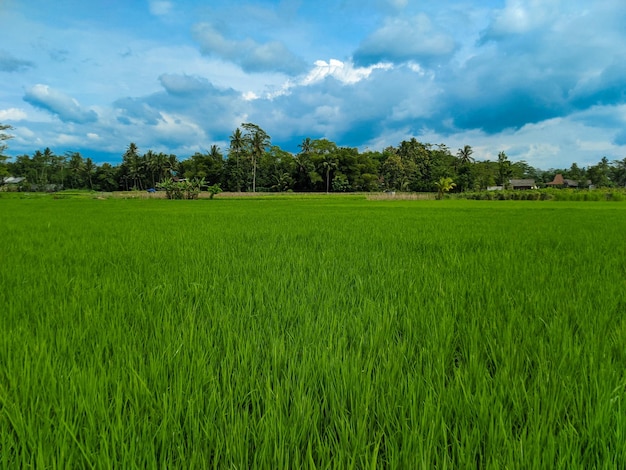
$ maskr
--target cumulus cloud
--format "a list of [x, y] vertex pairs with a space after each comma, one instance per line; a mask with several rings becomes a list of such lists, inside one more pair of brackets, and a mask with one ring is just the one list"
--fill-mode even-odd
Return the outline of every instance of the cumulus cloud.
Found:
[[4, 122], [5, 121], [19, 121], [27, 119], [27, 114], [24, 110], [17, 108], [10, 108], [8, 109], [0, 110], [0, 121]]
[[[440, 109], [441, 121], [449, 120], [457, 130], [477, 128], [491, 134], [500, 132], [507, 128], [518, 129], [525, 125], [565, 116], [596, 105], [619, 105], [626, 102], [626, 56], [622, 53], [626, 48], [626, 39], [623, 34], [617, 34], [618, 24], [626, 19], [624, 8], [610, 9], [593, 6], [584, 9], [579, 2], [524, 0], [510, 0], [503, 9], [495, 12], [490, 22], [480, 34], [480, 39], [468, 59], [459, 65], [452, 61], [439, 73], [438, 82], [443, 90]], [[604, 27], [606, 31], [600, 35], [596, 32]]]
[[179, 145], [185, 144], [185, 138], [191, 145], [202, 145], [207, 148], [213, 140], [230, 132], [242, 122], [236, 117], [245, 114], [250, 104], [243, 98], [242, 94], [231, 89], [219, 89], [205, 78], [180, 74], [163, 74], [159, 79], [164, 90], [146, 96], [133, 98], [129, 97], [117, 100], [114, 104], [117, 114], [117, 121], [130, 131], [139, 133], [145, 138], [164, 144], [168, 142]]
[[55, 90], [46, 85], [38, 84], [27, 90], [23, 98], [27, 102], [33, 106], [48, 111], [57, 116], [64, 122], [88, 123], [97, 121], [98, 117], [96, 113], [92, 110], [85, 109], [73, 98], [57, 90]]
[[264, 72], [268, 71], [284, 73], [288, 75], [295, 75], [305, 71], [305, 62], [293, 54], [282, 42], [272, 41], [261, 43], [249, 38], [241, 40], [228, 39], [213, 25], [206, 23], [200, 23], [193, 28], [194, 38], [199, 44], [203, 54], [216, 56], [228, 61], [236, 63], [244, 70], [248, 72]]
[[359, 65], [370, 65], [381, 62], [388, 62], [399, 63], [408, 61], [429, 62], [436, 58], [448, 57], [455, 49], [455, 41], [450, 35], [435, 28], [428, 16], [419, 13], [416, 17], [404, 18], [397, 17], [387, 19], [383, 25], [364, 40], [354, 54], [354, 61]]
[[342, 68], [352, 69], [351, 65], [334, 60], [329, 63], [318, 63], [316, 69], [322, 69], [312, 74], [316, 79], [296, 83], [288, 93], [268, 99], [260, 99], [253, 102], [248, 112], [248, 118], [254, 122], [267, 123], [273, 137], [277, 137], [287, 142], [291, 150], [297, 149], [292, 139], [307, 135], [315, 138], [325, 137], [344, 145], [359, 146], [385, 133], [392, 135], [396, 127], [408, 127], [417, 131], [433, 116], [438, 92], [430, 77], [414, 71], [410, 66], [385, 67], [368, 69], [367, 77], [360, 80], [346, 80]]
[[27, 70], [34, 67], [34, 63], [25, 60], [19, 59], [13, 56], [9, 52], [0, 49], [0, 72], [18, 72]]
[[502, 9], [494, 10], [491, 23], [487, 29], [483, 34], [483, 40], [496, 39], [508, 36], [528, 33], [541, 27], [547, 24], [555, 21], [562, 12], [564, 6], [561, 0], [507, 0], [505, 7]]

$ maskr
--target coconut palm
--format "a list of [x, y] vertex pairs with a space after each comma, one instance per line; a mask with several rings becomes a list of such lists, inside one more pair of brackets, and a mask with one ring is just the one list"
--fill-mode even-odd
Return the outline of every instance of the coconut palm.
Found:
[[89, 187], [90, 190], [93, 190], [93, 176], [97, 168], [92, 159], [88, 157], [84, 162], [83, 170], [85, 174]]
[[328, 154], [325, 154], [321, 163], [321, 167], [325, 170], [326, 174], [326, 193], [329, 194], [330, 184], [330, 171], [337, 168], [337, 163], [336, 159], [332, 156]]
[[468, 145], [464, 145], [463, 149], [459, 149], [457, 153], [457, 156], [461, 165], [467, 165], [474, 162], [474, 158], [472, 157], [473, 151], [472, 147]]
[[313, 142], [310, 137], [303, 139], [303, 142], [297, 146], [301, 149], [302, 154], [306, 155], [310, 154], [313, 148]]
[[128, 172], [128, 176], [133, 182], [133, 189], [142, 189], [141, 184], [141, 178], [143, 175], [143, 160], [140, 156], [136, 144], [131, 142], [123, 156], [123, 163], [127, 168]]
[[[231, 176], [229, 185], [231, 190], [240, 191], [242, 184], [242, 169], [240, 163], [240, 159], [245, 147], [244, 137], [240, 128], [237, 128], [230, 137], [230, 147], [228, 153], [228, 162], [227, 167], [231, 169], [229, 172]], [[232, 164], [233, 160], [236, 164]]]
[[443, 199], [444, 194], [448, 192], [456, 186], [451, 177], [442, 177], [437, 181], [436, 180], [435, 185], [438, 191], [437, 195], [437, 199]]
[[229, 157], [233, 155], [236, 159], [237, 167], [239, 167], [239, 158], [242, 151], [244, 147], [244, 140], [243, 135], [240, 129], [241, 128], [237, 128], [230, 137], [230, 144]]
[[244, 138], [249, 147], [251, 157], [253, 166], [253, 183], [252, 188], [253, 192], [256, 192], [256, 175], [257, 163], [264, 153], [270, 142], [270, 138], [265, 131], [255, 124], [249, 123], [245, 123], [241, 126], [247, 131], [247, 135]]

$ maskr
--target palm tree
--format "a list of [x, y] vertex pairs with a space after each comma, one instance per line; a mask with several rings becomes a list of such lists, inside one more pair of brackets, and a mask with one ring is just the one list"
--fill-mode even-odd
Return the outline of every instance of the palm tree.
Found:
[[252, 137], [251, 144], [252, 155], [253, 165], [253, 192], [256, 192], [256, 173], [257, 163], [265, 151], [265, 147], [266, 141], [260, 132], [255, 132]]
[[229, 156], [234, 154], [237, 164], [237, 168], [239, 165], [239, 157], [242, 150], [244, 146], [244, 139], [240, 128], [236, 128], [236, 129], [230, 137], [230, 145]]
[[337, 162], [332, 156], [327, 154], [324, 157], [321, 163], [326, 172], [326, 193], [329, 194], [330, 182], [330, 173], [331, 169], [337, 168]]
[[168, 173], [169, 173], [168, 177], [171, 178], [175, 175], [178, 170], [179, 166], [179, 163], [176, 156], [177, 155], [171, 154], [167, 156], [166, 155], [164, 168], [166, 168]]
[[242, 182], [240, 164], [240, 156], [244, 148], [245, 143], [243, 135], [240, 128], [237, 128], [230, 137], [230, 145], [228, 158], [232, 162], [231, 158], [234, 158], [236, 163], [235, 167], [231, 173], [233, 174], [234, 178], [232, 182], [234, 186], [229, 190], [241, 191]]
[[157, 174], [157, 179], [158, 179], [157, 183], [162, 181], [166, 177], [167, 167], [167, 159], [168, 159], [167, 155], [162, 152], [160, 152], [154, 156], [154, 160], [153, 164]]
[[467, 165], [474, 162], [474, 158], [472, 157], [473, 151], [472, 147], [466, 144], [463, 148], [458, 150], [457, 155], [459, 162], [463, 165]]
[[304, 138], [302, 144], [297, 145], [301, 149], [301, 153], [306, 155], [310, 154], [313, 148], [313, 143], [310, 137]]
[[257, 163], [264, 153], [266, 148], [270, 143], [270, 138], [265, 131], [255, 124], [249, 123], [245, 123], [241, 126], [248, 132], [245, 138], [250, 148], [250, 153], [253, 165], [253, 192], [256, 192], [256, 173]]
[[143, 167], [141, 158], [138, 152], [138, 149], [135, 143], [131, 142], [123, 156], [123, 163], [127, 166], [129, 179], [130, 177], [133, 182], [133, 189], [141, 189], [141, 179]]
[[68, 163], [68, 168], [70, 176], [69, 180], [70, 182], [70, 188], [74, 189], [78, 187], [82, 186], [81, 175], [84, 170], [84, 162], [80, 153], [78, 152], [65, 153], [69, 160]]
[[437, 181], [436, 180], [435, 185], [438, 190], [437, 199], [443, 199], [444, 194], [448, 192], [456, 186], [451, 177], [442, 177]]
[[85, 161], [84, 163], [84, 167], [83, 168], [89, 184], [89, 189], [93, 191], [93, 184], [92, 177], [96, 170], [96, 166], [92, 160], [92, 159], [88, 157]]
[[217, 145], [212, 145], [208, 155], [212, 160], [217, 161], [221, 161], [223, 157], [219, 148]]
[[156, 178], [155, 176], [159, 169], [158, 168], [157, 155], [152, 150], [148, 150], [144, 156], [145, 164], [151, 175], [152, 184], [152, 188], [156, 187]]

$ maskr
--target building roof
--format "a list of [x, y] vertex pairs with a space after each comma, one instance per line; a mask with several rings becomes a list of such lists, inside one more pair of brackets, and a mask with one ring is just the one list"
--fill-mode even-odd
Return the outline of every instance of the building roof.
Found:
[[[551, 182], [546, 183], [546, 185], [559, 186], [564, 186], [571, 187], [575, 188], [579, 186], [579, 181], [570, 179], [565, 179], [560, 173], [555, 175], [554, 180]], [[591, 180], [587, 180], [586, 182], [587, 186], [591, 184]]]
[[535, 180], [533, 179], [511, 179], [510, 182], [511, 186], [516, 187], [521, 186], [526, 187], [530, 187], [535, 186]]
[[565, 183], [565, 181], [562, 175], [563, 174], [558, 173], [560, 174], [556, 174], [552, 182], [545, 183], [548, 185], [564, 185]]
[[25, 178], [23, 177], [6, 177], [3, 179], [3, 183], [6, 184], [18, 184], [25, 180]]

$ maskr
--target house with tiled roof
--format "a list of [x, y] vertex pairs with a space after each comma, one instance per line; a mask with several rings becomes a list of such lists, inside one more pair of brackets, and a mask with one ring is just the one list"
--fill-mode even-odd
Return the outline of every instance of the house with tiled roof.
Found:
[[[548, 187], [565, 188], [579, 188], [579, 182], [575, 180], [569, 179], [564, 178], [562, 174], [558, 173], [555, 176], [552, 182], [545, 183]], [[588, 180], [586, 186], [587, 187], [591, 186], [591, 182], [592, 181]]]

